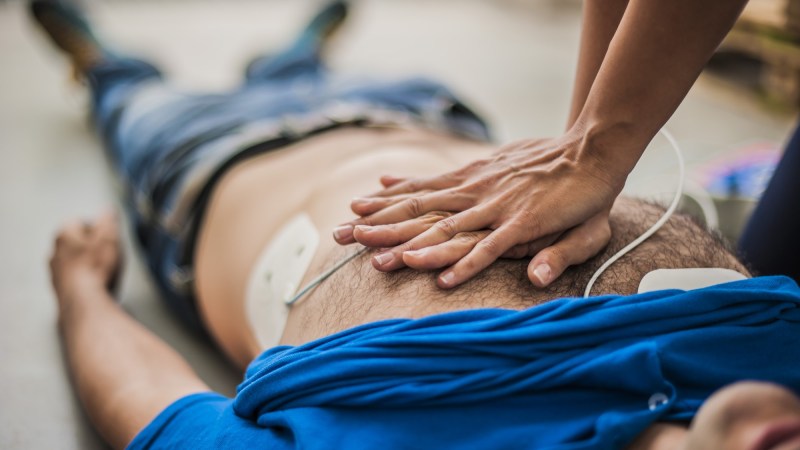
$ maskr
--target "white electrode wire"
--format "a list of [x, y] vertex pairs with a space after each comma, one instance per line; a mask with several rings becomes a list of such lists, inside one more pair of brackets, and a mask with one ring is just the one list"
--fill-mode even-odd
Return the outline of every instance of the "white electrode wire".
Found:
[[285, 303], [289, 308], [312, 289], [320, 284], [332, 275], [338, 270], [353, 259], [367, 251], [369, 247], [363, 247], [354, 253], [345, 257], [336, 263], [330, 268], [313, 279], [290, 299], [286, 300]]
[[588, 298], [594, 284], [604, 271], [620, 258], [642, 243], [660, 229], [669, 219], [676, 209], [678, 205], [682, 195], [685, 178], [685, 165], [682, 153], [677, 142], [674, 138], [666, 129], [662, 128], [660, 132], [667, 140], [671, 145], [677, 157], [679, 169], [679, 178], [675, 196], [672, 202], [660, 219], [641, 235], [611, 257], [594, 273], [587, 285], [584, 294], [584, 298]]

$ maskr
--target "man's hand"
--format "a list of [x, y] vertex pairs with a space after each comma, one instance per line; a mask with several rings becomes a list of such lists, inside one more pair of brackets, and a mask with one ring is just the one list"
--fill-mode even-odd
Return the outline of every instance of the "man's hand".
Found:
[[88, 284], [110, 290], [115, 282], [120, 264], [121, 254], [117, 221], [113, 213], [109, 212], [102, 215], [93, 223], [74, 221], [62, 227], [57, 236], [50, 262], [51, 279], [62, 309], [69, 293], [74, 289], [80, 289]]
[[138, 433], [162, 411], [177, 400], [191, 394], [209, 391], [209, 387], [200, 379], [178, 353], [114, 303], [108, 289], [112, 284], [120, 265], [121, 255], [117, 222], [113, 214], [105, 213], [92, 223], [76, 221], [63, 227], [58, 234], [50, 264], [52, 279], [60, 306], [58, 321], [72, 382], [90, 420], [107, 442], [114, 448], [126, 448]]
[[501, 148], [493, 157], [475, 162], [453, 172], [425, 179], [381, 178], [384, 189], [366, 198], [352, 200], [351, 209], [362, 217], [337, 228], [333, 235], [340, 244], [357, 242], [370, 247], [393, 247], [374, 255], [373, 264], [377, 269], [387, 271], [407, 266], [420, 269], [435, 269], [450, 266], [438, 279], [439, 286], [447, 288], [456, 286], [471, 278], [500, 257], [534, 257], [528, 268], [529, 279], [539, 287], [547, 286], [569, 266], [583, 262], [601, 251], [610, 239], [608, 215], [614, 200], [621, 190], [627, 173], [616, 173], [584, 148], [586, 143], [578, 137], [568, 134], [556, 139], [527, 140]]

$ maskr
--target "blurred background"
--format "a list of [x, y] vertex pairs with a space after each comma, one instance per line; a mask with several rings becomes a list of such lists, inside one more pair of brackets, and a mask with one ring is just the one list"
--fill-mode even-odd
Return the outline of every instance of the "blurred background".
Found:
[[[71, 79], [68, 64], [32, 26], [22, 1], [0, 1], [0, 284], [0, 449], [44, 448], [79, 449], [104, 448], [100, 440], [88, 424], [70, 388], [55, 325], [55, 306], [46, 269], [54, 231], [68, 218], [91, 216], [116, 203], [115, 185], [86, 116], [86, 92]], [[567, 114], [577, 54], [582, 2], [575, 0], [357, 0], [348, 27], [339, 35], [330, 59], [334, 69], [394, 77], [425, 74], [445, 81], [491, 121], [498, 143], [526, 137], [552, 136], [562, 131]], [[691, 182], [708, 188], [741, 155], [776, 155], [794, 123], [800, 92], [797, 34], [800, 10], [793, 1], [755, 0], [667, 126], [685, 150]], [[254, 55], [275, 50], [288, 41], [320, 3], [312, 0], [162, 1], [83, 1], [101, 36], [118, 49], [153, 59], [173, 81], [189, 89], [224, 90], [240, 82], [241, 69]], [[213, 388], [232, 394], [239, 377], [211, 346], [184, 331], [163, 307], [130, 244], [121, 296], [123, 307], [181, 351]], [[675, 187], [676, 168], [673, 156], [657, 138], [630, 179], [627, 191], [646, 196], [669, 196]], [[722, 201], [731, 194], [724, 185], [714, 194]], [[746, 214], [746, 208], [736, 208], [731, 217]], [[736, 236], [735, 223], [726, 233]]]

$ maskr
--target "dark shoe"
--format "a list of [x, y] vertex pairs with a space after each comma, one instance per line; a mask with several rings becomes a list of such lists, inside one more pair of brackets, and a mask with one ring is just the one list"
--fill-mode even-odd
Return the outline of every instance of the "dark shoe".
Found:
[[324, 46], [325, 42], [338, 31], [348, 15], [348, 2], [341, 0], [331, 2], [320, 11], [316, 15], [306, 27], [302, 34], [303, 38], [311, 40], [318, 46]]
[[74, 5], [64, 1], [56, 0], [34, 0], [29, 3], [31, 15], [47, 34], [53, 43], [70, 57], [77, 71], [82, 73], [106, 57], [106, 52], [93, 33], [91, 27], [80, 10]]
[[249, 80], [258, 79], [273, 79], [282, 77], [291, 69], [310, 62], [314, 65], [318, 65], [326, 45], [332, 36], [340, 29], [348, 14], [348, 2], [344, 0], [336, 0], [329, 3], [318, 12], [309, 22], [293, 43], [277, 54], [260, 55], [249, 62], [245, 70], [246, 76]]

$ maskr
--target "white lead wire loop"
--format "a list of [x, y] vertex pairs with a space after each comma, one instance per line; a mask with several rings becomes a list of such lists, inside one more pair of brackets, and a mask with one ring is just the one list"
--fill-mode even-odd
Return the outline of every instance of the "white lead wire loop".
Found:
[[285, 301], [285, 304], [289, 307], [291, 306], [301, 298], [309, 291], [318, 285], [332, 275], [339, 269], [353, 259], [367, 251], [368, 247], [362, 247], [361, 249], [339, 261], [330, 268], [312, 280], [289, 300]]
[[584, 294], [584, 299], [589, 297], [593, 286], [597, 279], [616, 261], [639, 245], [659, 230], [669, 219], [676, 210], [682, 195], [685, 178], [685, 164], [683, 156], [679, 146], [677, 142], [671, 134], [666, 129], [662, 128], [660, 132], [667, 140], [670, 144], [675, 152], [679, 167], [679, 179], [677, 189], [673, 201], [660, 219], [641, 235], [608, 259], [593, 275], [587, 285]]

